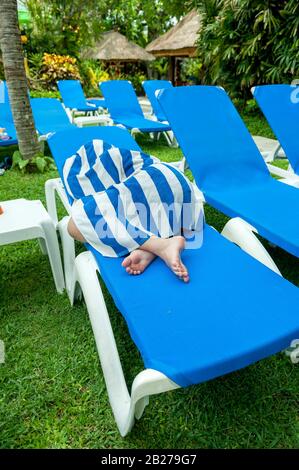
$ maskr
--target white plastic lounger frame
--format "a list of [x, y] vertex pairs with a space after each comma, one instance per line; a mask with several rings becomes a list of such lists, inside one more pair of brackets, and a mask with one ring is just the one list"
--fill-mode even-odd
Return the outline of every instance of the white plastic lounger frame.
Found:
[[99, 268], [91, 252], [83, 252], [75, 258], [74, 240], [68, 235], [67, 229], [68, 217], [65, 217], [58, 225], [63, 247], [63, 252], [67, 290], [71, 304], [83, 293], [92, 327], [111, 406], [120, 434], [124, 436], [129, 433], [134, 423], [135, 418], [140, 419], [146, 406], [149, 402], [149, 396], [178, 388], [180, 387], [163, 374], [153, 369], [145, 369], [136, 376], [133, 383], [130, 395], [126, 384], [106, 305], [98, 278]]
[[[97, 108], [95, 104], [89, 103], [86, 104], [91, 108], [90, 111], [80, 111], [75, 108], [68, 108], [62, 102], [62, 105], [71, 123], [79, 126], [77, 127], [83, 127], [86, 122], [88, 126], [90, 121], [93, 124], [100, 124], [107, 121], [111, 122], [109, 115], [105, 112], [104, 108], [98, 107]], [[79, 119], [86, 117], [91, 118], [89, 122], [86, 118], [86, 120]], [[100, 108], [103, 112], [98, 112]], [[106, 120], [102, 117], [105, 116]]]
[[[150, 132], [149, 134], [151, 139], [154, 140], [159, 140], [161, 134], [163, 134], [164, 135], [166, 140], [169, 147], [174, 148], [178, 148], [178, 145], [172, 131], [164, 131], [162, 132]], [[129, 130], [130, 134], [134, 137], [135, 135], [139, 133], [144, 133], [138, 128], [133, 128]], [[122, 124], [113, 124], [119, 127], [124, 129], [128, 129]], [[148, 120], [153, 120], [151, 121], [157, 122], [157, 120], [152, 118], [152, 115], [151, 117], [147, 117]], [[165, 124], [168, 125], [168, 122], [164, 122], [161, 124]]]
[[[100, 270], [91, 252], [83, 252], [76, 257], [74, 240], [70, 237], [67, 231], [68, 217], [64, 217], [58, 224], [63, 250], [63, 257], [67, 291], [71, 304], [83, 294], [90, 319], [108, 393], [109, 399], [120, 434], [124, 436], [129, 433], [134, 423], [134, 419], [140, 419], [146, 406], [149, 402], [149, 396], [176, 389], [180, 387], [161, 372], [151, 369], [145, 369], [135, 377], [130, 394], [127, 387], [108, 313], [98, 277]], [[266, 251], [255, 236], [253, 228], [241, 219], [237, 218], [229, 220], [222, 233], [227, 238], [255, 257], [271, 269], [280, 274], [278, 269]]]
[[56, 195], [58, 195], [61, 202], [69, 215], [70, 215], [71, 211], [71, 207], [69, 202], [62, 182], [60, 178], [51, 179], [47, 180], [45, 184], [45, 188], [46, 202], [47, 210], [49, 214], [56, 226], [58, 222], [58, 218], [56, 200]]
[[270, 172], [274, 175], [279, 177], [280, 179], [279, 181], [286, 184], [299, 188], [299, 176], [295, 174], [290, 164], [288, 170], [285, 170], [276, 166], [272, 165], [268, 163], [267, 165]]

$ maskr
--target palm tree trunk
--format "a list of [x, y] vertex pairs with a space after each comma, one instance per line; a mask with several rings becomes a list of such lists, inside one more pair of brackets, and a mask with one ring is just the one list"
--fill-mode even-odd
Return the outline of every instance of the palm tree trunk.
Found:
[[40, 150], [31, 109], [27, 86], [27, 80], [24, 65], [24, 58], [19, 29], [18, 25], [17, 4], [17, 0], [0, 0], [0, 45], [2, 52], [2, 57], [10, 101], [10, 104], [17, 133], [20, 152], [25, 159], [29, 159], [36, 155]]

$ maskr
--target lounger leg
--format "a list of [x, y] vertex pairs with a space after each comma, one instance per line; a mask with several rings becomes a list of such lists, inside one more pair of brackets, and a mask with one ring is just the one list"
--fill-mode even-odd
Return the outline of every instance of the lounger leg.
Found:
[[81, 290], [76, 281], [75, 264], [75, 243], [74, 239], [70, 236], [67, 230], [67, 225], [70, 217], [65, 217], [58, 223], [57, 227], [59, 231], [63, 252], [63, 260], [65, 279], [65, 285], [67, 292], [71, 305], [73, 305], [75, 300], [81, 297]]
[[255, 234], [257, 230], [249, 224], [240, 218], [236, 217], [228, 221], [221, 233], [221, 234], [232, 242], [238, 245], [244, 251], [249, 254], [253, 257], [278, 274], [281, 275], [281, 274], [277, 266], [269, 254], [258, 239]]
[[135, 414], [140, 418], [148, 400], [149, 395], [179, 387], [158, 371], [154, 371], [149, 369], [138, 374], [133, 383], [131, 397], [128, 391], [123, 372], [103, 294], [97, 276], [98, 266], [90, 252], [85, 252], [77, 256], [75, 263], [76, 281], [80, 284], [84, 297], [89, 315], [106, 384], [110, 402], [118, 428], [122, 436], [125, 436], [131, 429], [134, 423]]
[[130, 131], [131, 134], [134, 139], [136, 135], [140, 133], [143, 133], [137, 128], [132, 128]]
[[80, 285], [87, 307], [107, 388], [109, 399], [118, 428], [123, 437], [131, 430], [135, 417], [139, 419], [149, 401], [148, 397], [153, 394], [161, 393], [180, 387], [161, 373], [151, 369], [144, 370], [135, 377], [130, 395], [128, 391], [123, 372], [108, 313], [98, 277], [99, 268], [94, 258], [90, 252], [81, 253], [75, 260], [74, 242], [67, 231], [68, 216], [59, 222], [58, 227], [63, 245], [66, 285], [72, 304], [76, 296], [75, 290], [76, 285]]
[[61, 260], [59, 247], [55, 225], [54, 225], [52, 220], [48, 217], [40, 223], [44, 234], [44, 241], [50, 263], [55, 284], [56, 288], [59, 293], [63, 292], [65, 286]]
[[163, 133], [167, 142], [169, 146], [169, 147], [174, 148], [178, 148], [178, 143], [175, 137], [173, 132], [171, 131], [165, 131]]
[[58, 220], [56, 201], [56, 193], [57, 193], [67, 212], [70, 213], [70, 205], [68, 200], [62, 183], [60, 177], [55, 179], [51, 179], [46, 181], [45, 185], [45, 189], [46, 201], [47, 210], [55, 225], [57, 224]]
[[39, 238], [38, 241], [40, 248], [41, 251], [43, 255], [48, 255], [47, 247], [44, 239], [43, 238]]
[[275, 148], [271, 151], [265, 151], [261, 152], [262, 155], [266, 163], [269, 163], [274, 161], [278, 155], [279, 151], [281, 148], [281, 146], [279, 142], [277, 142], [277, 144]]

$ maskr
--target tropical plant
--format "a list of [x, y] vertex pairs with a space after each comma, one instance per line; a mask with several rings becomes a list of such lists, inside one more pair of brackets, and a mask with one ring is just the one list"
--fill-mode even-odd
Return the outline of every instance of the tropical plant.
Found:
[[73, 79], [80, 80], [80, 75], [76, 59], [72, 57], [68, 56], [63, 56], [55, 54], [50, 54], [46, 53], [43, 55], [43, 59], [40, 78], [43, 82], [47, 88], [51, 88], [56, 89], [56, 84], [58, 80]]
[[30, 76], [35, 78], [39, 78], [43, 64], [43, 60], [44, 54], [40, 52], [36, 53], [32, 53], [28, 54], [27, 59], [29, 68], [29, 72]]
[[36, 153], [34, 157], [30, 159], [24, 159], [20, 151], [16, 150], [13, 154], [12, 161], [12, 169], [16, 168], [23, 173], [27, 172], [28, 173], [43, 173], [49, 170], [55, 170], [56, 168], [53, 158], [46, 156], [41, 152]]
[[110, 78], [108, 71], [105, 70], [99, 62], [99, 61], [89, 59], [87, 60], [82, 60], [79, 65], [81, 78], [87, 93], [91, 92], [94, 93], [100, 94], [99, 92], [98, 83], [109, 80]]
[[202, 65], [202, 61], [196, 58], [187, 58], [182, 61], [180, 77], [183, 82], [187, 82], [191, 83], [196, 84], [200, 83], [201, 79]]
[[167, 58], [160, 57], [162, 58], [157, 58], [153, 61], [149, 63], [148, 68], [150, 72], [155, 78], [160, 79], [167, 79], [168, 75], [168, 72], [169, 62]]
[[249, 88], [255, 84], [283, 82], [289, 82], [299, 74], [299, 0], [195, 0], [202, 19], [198, 42], [198, 52], [203, 65], [203, 79], [205, 83], [216, 83], [225, 87], [235, 96], [242, 96], [246, 99], [249, 95]]
[[4, 68], [5, 76], [8, 88], [11, 109], [17, 133], [20, 152], [25, 160], [33, 158], [40, 150], [31, 109], [28, 93], [26, 76], [24, 64], [24, 58], [18, 25], [17, 6], [17, 0], [1, 0], [0, 5], [0, 45], [2, 52], [2, 57]]

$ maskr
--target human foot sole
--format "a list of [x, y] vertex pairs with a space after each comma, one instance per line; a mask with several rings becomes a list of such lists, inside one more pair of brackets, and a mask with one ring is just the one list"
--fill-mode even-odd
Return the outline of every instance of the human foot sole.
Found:
[[156, 256], [155, 254], [139, 249], [134, 251], [122, 262], [122, 266], [125, 268], [127, 273], [133, 275], [138, 275], [144, 272], [145, 270], [154, 259]]

